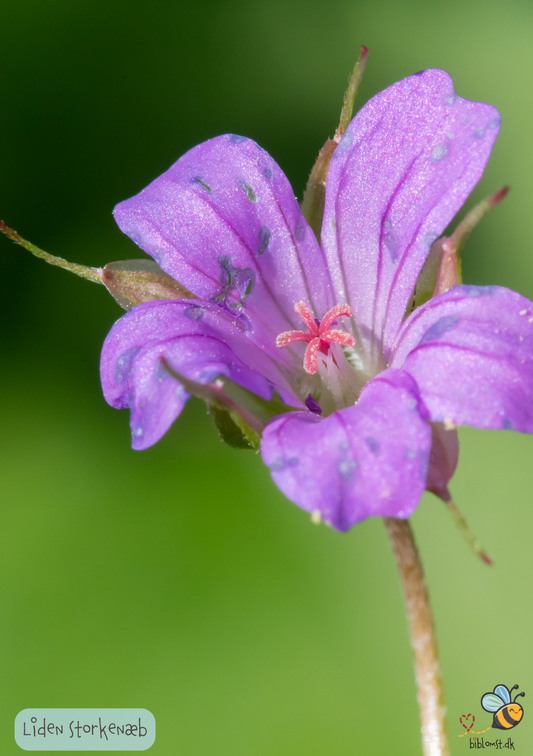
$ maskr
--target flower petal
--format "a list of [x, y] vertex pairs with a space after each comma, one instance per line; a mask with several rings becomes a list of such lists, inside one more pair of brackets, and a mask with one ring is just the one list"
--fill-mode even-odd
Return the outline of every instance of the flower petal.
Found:
[[408, 517], [416, 507], [424, 490], [431, 443], [431, 427], [423, 418], [424, 408], [419, 404], [416, 384], [408, 374], [398, 370], [387, 370], [366, 385], [356, 405], [336, 412], [324, 419], [313, 413], [292, 412], [273, 420], [264, 431], [261, 447], [263, 459], [270, 469], [275, 483], [290, 500], [308, 512], [319, 512], [325, 521], [342, 532], [369, 516]]
[[267, 400], [271, 399], [274, 389], [279, 391], [284, 401], [294, 406], [303, 406], [294, 396], [288, 383], [276, 364], [259, 348], [251, 343], [235, 318], [215, 305], [197, 300], [193, 303], [181, 301], [155, 301], [136, 307], [121, 318], [113, 327], [104, 344], [101, 361], [101, 377], [105, 398], [114, 408], [131, 408], [131, 423], [134, 449], [144, 449], [159, 440], [182, 410], [188, 395], [181, 385], [164, 369], [163, 358], [177, 371], [189, 379], [206, 384], [218, 375], [223, 375]]
[[403, 80], [377, 95], [357, 114], [333, 155], [328, 175], [322, 241], [333, 276], [336, 301], [346, 301], [351, 305], [367, 355], [374, 337], [376, 352], [393, 340], [400, 325], [417, 278], [432, 242], [443, 232], [481, 176], [499, 129], [500, 116], [492, 106], [465, 100], [455, 95], [451, 78], [441, 70], [427, 70]]
[[201, 299], [214, 301], [247, 321], [251, 338], [262, 346], [273, 344], [279, 332], [300, 328], [300, 322], [294, 312], [294, 304], [302, 299], [313, 308], [317, 317], [322, 317], [332, 304], [330, 277], [323, 254], [312, 231], [303, 216], [288, 180], [272, 158], [253, 141], [232, 135], [225, 135], [208, 141], [192, 149], [138, 195], [117, 205], [114, 214], [119, 227], [156, 260], [163, 270]]
[[392, 366], [406, 370], [415, 378], [432, 421], [492, 429], [512, 429], [523, 432], [533, 432], [533, 303], [521, 295], [506, 288], [493, 286], [483, 287], [461, 285], [425, 303], [406, 319], [393, 352]]

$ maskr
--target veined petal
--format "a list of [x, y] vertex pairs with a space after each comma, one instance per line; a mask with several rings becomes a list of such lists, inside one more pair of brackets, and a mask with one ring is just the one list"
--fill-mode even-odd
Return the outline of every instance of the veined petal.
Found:
[[279, 332], [300, 328], [300, 323], [294, 312], [294, 303], [304, 299], [319, 318], [332, 306], [330, 278], [323, 254], [313, 233], [303, 216], [288, 180], [273, 159], [252, 140], [225, 134], [192, 149], [138, 195], [117, 205], [114, 214], [119, 227], [156, 260], [163, 270], [201, 299], [216, 302], [247, 322], [250, 338], [263, 347], [273, 344]]
[[425, 488], [431, 441], [431, 427], [423, 418], [424, 408], [419, 402], [416, 384], [408, 374], [398, 370], [387, 370], [366, 385], [356, 405], [336, 412], [324, 419], [313, 413], [293, 412], [273, 420], [264, 431], [261, 447], [263, 459], [271, 471], [274, 482], [289, 499], [309, 513], [319, 512], [324, 521], [343, 531], [369, 516], [389, 516], [406, 518], [414, 511]]
[[104, 344], [101, 361], [101, 376], [104, 395], [109, 404], [117, 408], [130, 408], [132, 412], [131, 423], [134, 449], [143, 449], [155, 443], [168, 429], [183, 407], [189, 395], [164, 366], [163, 359], [175, 370], [191, 380], [206, 384], [218, 375], [223, 375], [268, 401], [277, 389], [286, 403], [299, 407], [303, 406], [294, 396], [284, 374], [283, 365], [279, 365], [267, 354], [248, 339], [238, 320], [215, 305], [197, 300], [193, 303], [189, 301], [155, 301], [136, 307], [121, 318], [113, 327]]
[[462, 285], [430, 300], [412, 313], [405, 321], [394, 348], [391, 366], [407, 370], [415, 379], [432, 421], [492, 429], [509, 429], [533, 433], [533, 302], [506, 288], [494, 286], [482, 287]]
[[419, 273], [432, 243], [445, 229], [480, 178], [498, 132], [500, 121], [499, 113], [490, 105], [467, 101], [455, 95], [451, 78], [441, 70], [427, 70], [403, 80], [377, 95], [357, 114], [333, 155], [328, 175], [322, 241], [332, 273], [336, 301], [347, 301], [352, 307], [361, 342], [367, 353], [374, 351], [374, 358], [394, 340]]

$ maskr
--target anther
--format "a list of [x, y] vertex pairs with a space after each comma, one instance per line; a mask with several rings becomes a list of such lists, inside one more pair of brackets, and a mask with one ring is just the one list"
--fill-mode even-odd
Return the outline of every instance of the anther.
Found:
[[307, 343], [304, 359], [304, 370], [310, 374], [315, 374], [318, 369], [318, 352], [327, 353], [330, 343], [334, 341], [342, 346], [354, 346], [356, 342], [352, 335], [342, 331], [330, 328], [340, 316], [352, 316], [351, 306], [345, 305], [337, 305], [329, 310], [320, 322], [316, 321], [307, 305], [302, 300], [295, 305], [295, 312], [301, 317], [308, 329], [308, 333], [301, 331], [289, 331], [281, 333], [276, 340], [276, 346], [281, 349], [292, 343], [301, 342]]

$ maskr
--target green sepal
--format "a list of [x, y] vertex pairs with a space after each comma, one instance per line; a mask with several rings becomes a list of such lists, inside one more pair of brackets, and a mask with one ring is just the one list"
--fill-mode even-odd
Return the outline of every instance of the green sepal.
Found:
[[128, 310], [141, 303], [157, 300], [171, 300], [195, 298], [192, 294], [174, 279], [163, 271], [156, 262], [150, 259], [136, 259], [134, 260], [125, 260], [109, 263], [101, 270], [101, 280], [111, 295], [123, 309]]
[[500, 190], [484, 199], [469, 212], [457, 227], [450, 237], [441, 237], [432, 244], [428, 255], [419, 275], [404, 317], [408, 316], [412, 311], [434, 297], [444, 293], [453, 287], [462, 283], [462, 275], [461, 252], [466, 241], [477, 224], [489, 210], [500, 202], [508, 193], [509, 187], [505, 186]]
[[172, 368], [164, 358], [162, 363], [169, 374], [181, 383], [188, 393], [205, 401], [208, 407], [208, 412], [212, 415], [222, 440], [234, 448], [251, 448], [259, 451], [262, 431], [274, 416], [296, 409], [283, 404], [278, 392], [274, 392], [272, 399], [268, 401], [221, 375], [214, 378], [211, 382], [204, 384], [187, 378]]
[[213, 419], [217, 428], [221, 440], [233, 448], [238, 449], [253, 449], [257, 447], [252, 444], [235, 421], [231, 413], [212, 404], [208, 404], [208, 413]]

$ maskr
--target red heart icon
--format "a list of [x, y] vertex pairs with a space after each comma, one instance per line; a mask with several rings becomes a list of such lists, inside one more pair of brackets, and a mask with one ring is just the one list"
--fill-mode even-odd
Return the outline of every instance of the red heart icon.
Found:
[[[468, 731], [472, 729], [473, 726], [475, 721], [475, 717], [473, 714], [469, 713], [468, 715], [462, 715], [460, 718], [460, 722], [464, 728]], [[467, 724], [466, 724], [462, 721], [465, 720]], [[471, 718], [471, 723], [470, 721]]]

